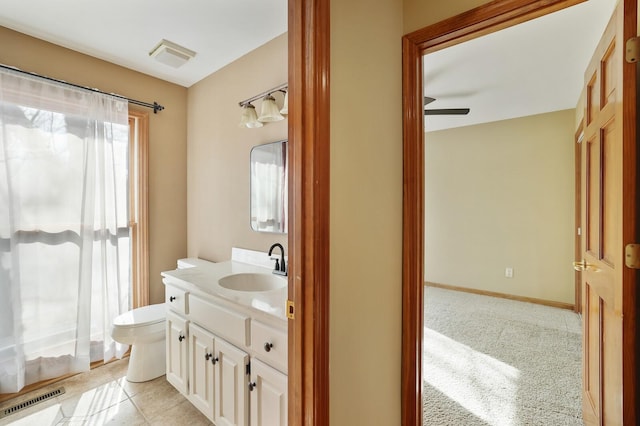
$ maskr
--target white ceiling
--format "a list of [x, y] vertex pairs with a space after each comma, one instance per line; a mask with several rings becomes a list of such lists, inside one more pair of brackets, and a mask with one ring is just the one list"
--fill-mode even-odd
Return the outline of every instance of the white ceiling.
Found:
[[[0, 25], [165, 80], [188, 87], [287, 30], [287, 0], [82, 0], [0, 0]], [[438, 99], [427, 108], [456, 108], [469, 107], [472, 111], [466, 116], [427, 116], [424, 124], [428, 131], [512, 118], [575, 107], [582, 85], [584, 69], [614, 7], [615, 0], [590, 0], [571, 8], [492, 34], [430, 54], [425, 57], [425, 95]], [[147, 54], [163, 38], [198, 52], [196, 57], [180, 68], [176, 69], [156, 61]]]
[[501, 120], [566, 109], [575, 108], [582, 88], [585, 69], [613, 11], [615, 0], [590, 0], [564, 10], [427, 55], [424, 61], [424, 95], [438, 99], [428, 105], [426, 109], [453, 108], [471, 108], [468, 116], [425, 116], [425, 130], [431, 131]]
[[[64, 0], [0, 0], [0, 25], [164, 80], [188, 87], [231, 62], [287, 31], [287, 0]], [[148, 55], [161, 39], [166, 39], [197, 52], [196, 57], [180, 68], [176, 69], [156, 61]]]

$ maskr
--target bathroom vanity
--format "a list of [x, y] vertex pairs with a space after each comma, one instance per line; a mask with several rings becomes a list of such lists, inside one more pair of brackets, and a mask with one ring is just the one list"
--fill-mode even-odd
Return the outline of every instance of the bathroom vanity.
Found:
[[[162, 273], [167, 307], [166, 336], [166, 376], [168, 381], [217, 426], [238, 425], [287, 425], [287, 321], [285, 311], [287, 293], [286, 278], [272, 274], [272, 269], [243, 262], [233, 260], [219, 263], [199, 261], [197, 266]], [[261, 262], [272, 263], [267, 258]]]

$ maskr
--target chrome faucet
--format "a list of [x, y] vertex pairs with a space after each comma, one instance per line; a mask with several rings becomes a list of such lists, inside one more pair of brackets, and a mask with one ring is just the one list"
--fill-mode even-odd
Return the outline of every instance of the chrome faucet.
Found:
[[284, 255], [284, 250], [283, 246], [279, 243], [274, 243], [270, 248], [268, 252], [268, 256], [271, 256], [274, 248], [279, 248], [281, 252], [281, 256], [279, 260], [276, 256], [276, 258], [270, 258], [275, 260], [275, 269], [271, 272], [275, 274], [287, 276], [287, 270]]

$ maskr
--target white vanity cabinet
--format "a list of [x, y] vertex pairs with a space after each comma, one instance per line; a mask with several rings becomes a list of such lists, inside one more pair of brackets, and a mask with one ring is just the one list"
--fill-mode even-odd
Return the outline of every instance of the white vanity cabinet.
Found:
[[214, 416], [214, 374], [216, 364], [219, 358], [215, 356], [215, 336], [206, 330], [192, 323], [189, 332], [189, 390], [187, 397], [191, 402], [195, 406], [212, 421]]
[[257, 360], [253, 360], [251, 364], [251, 380], [249, 386], [250, 391], [251, 421], [251, 426], [287, 426], [287, 376], [280, 372]]
[[188, 344], [187, 338], [188, 334], [188, 320], [182, 316], [171, 311], [167, 311], [166, 322], [166, 378], [177, 390], [184, 394], [187, 394], [188, 388], [187, 352]]
[[263, 313], [190, 287], [185, 282], [175, 281], [165, 275], [167, 315], [167, 380], [210, 420], [217, 426], [287, 425], [287, 345], [286, 320]]
[[214, 422], [218, 426], [247, 425], [249, 420], [248, 415], [249, 404], [248, 403], [248, 381], [249, 355], [221, 339], [216, 342], [216, 351], [219, 358], [218, 367], [214, 375], [215, 392], [217, 393], [215, 408], [215, 418]]
[[189, 329], [189, 387], [187, 397], [194, 406], [219, 426], [236, 425], [247, 425], [248, 394], [247, 371], [249, 363], [249, 357], [247, 353], [239, 349], [201, 327], [191, 321]]

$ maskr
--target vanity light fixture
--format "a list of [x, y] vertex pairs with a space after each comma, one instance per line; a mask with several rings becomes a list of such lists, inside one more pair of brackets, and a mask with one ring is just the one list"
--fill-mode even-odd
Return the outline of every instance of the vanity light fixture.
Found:
[[241, 127], [254, 128], [258, 128], [263, 126], [262, 122], [258, 120], [258, 117], [254, 106], [250, 103], [248, 103], [243, 106], [243, 110], [240, 121], [239, 126]]
[[[263, 123], [284, 120], [283, 114], [287, 114], [288, 110], [288, 84], [284, 83], [269, 90], [238, 103], [243, 109], [239, 127], [244, 127], [253, 128], [262, 127]], [[281, 91], [284, 95], [284, 103], [282, 109], [279, 109], [273, 94]], [[261, 113], [259, 117], [256, 114], [255, 107], [251, 104], [258, 100], [262, 100], [261, 109]]]
[[175, 68], [178, 68], [194, 57], [195, 57], [196, 52], [179, 45], [168, 40], [162, 39], [148, 54], [160, 62]]
[[280, 112], [282, 114], [287, 115], [288, 113], [288, 91], [286, 91], [285, 94], [283, 104], [282, 110], [281, 108]]
[[284, 119], [284, 118], [280, 112], [274, 97], [269, 94], [263, 98], [261, 111], [261, 115], [259, 116], [258, 120], [262, 122], [269, 122], [280, 121]]

